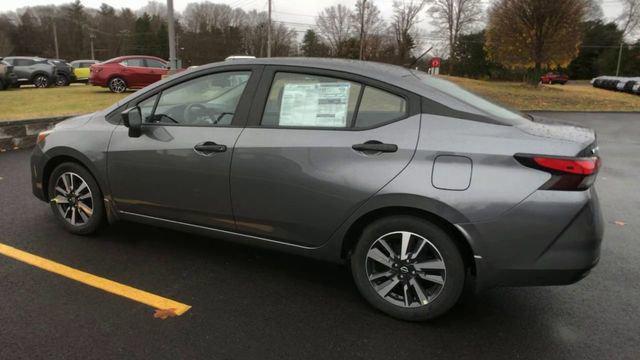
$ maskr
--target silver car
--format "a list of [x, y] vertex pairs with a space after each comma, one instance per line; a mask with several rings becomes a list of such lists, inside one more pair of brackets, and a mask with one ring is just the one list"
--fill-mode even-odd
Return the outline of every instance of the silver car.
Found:
[[181, 230], [222, 240], [236, 241], [349, 265], [361, 295], [374, 307], [394, 317], [407, 320], [427, 320], [447, 312], [459, 299], [464, 289], [480, 290], [498, 286], [571, 284], [583, 278], [598, 261], [604, 224], [593, 184], [600, 164], [594, 131], [585, 128], [534, 121], [526, 115], [500, 107], [442, 79], [421, 72], [384, 64], [343, 60], [288, 58], [284, 59], [241, 59], [207, 65], [172, 76], [133, 94], [103, 111], [67, 120], [40, 134], [31, 161], [33, 192], [40, 199], [49, 203], [56, 219], [73, 234], [90, 234], [106, 223], [121, 219]]

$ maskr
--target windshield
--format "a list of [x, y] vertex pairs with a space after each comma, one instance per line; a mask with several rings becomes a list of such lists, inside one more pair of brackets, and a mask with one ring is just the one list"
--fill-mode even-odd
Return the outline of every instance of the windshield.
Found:
[[528, 116], [518, 111], [509, 109], [505, 107], [492, 102], [461, 87], [451, 82], [423, 72], [412, 70], [412, 73], [427, 85], [436, 90], [451, 96], [477, 109], [488, 117], [502, 122], [509, 125], [516, 125], [528, 123], [530, 121]]

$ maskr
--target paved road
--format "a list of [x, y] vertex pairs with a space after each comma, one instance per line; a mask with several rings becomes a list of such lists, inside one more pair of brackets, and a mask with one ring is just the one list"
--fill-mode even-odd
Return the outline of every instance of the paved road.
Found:
[[[27, 151], [0, 153], [0, 241], [58, 262], [194, 306], [183, 316], [164, 320], [154, 319], [152, 308], [88, 287], [0, 255], [0, 359], [76, 358], [81, 359], [165, 358], [250, 359], [384, 359], [496, 358], [513, 359], [638, 359], [640, 355], [640, 206], [640, 116], [619, 114], [565, 114], [555, 116], [597, 128], [605, 166], [597, 182], [607, 223], [601, 263], [586, 280], [571, 286], [488, 290], [433, 322], [420, 324], [397, 321], [375, 311], [359, 297], [345, 268], [333, 265], [136, 224], [118, 223], [95, 237], [85, 238], [69, 235], [56, 225], [47, 207], [30, 194]], [[615, 220], [626, 221], [624, 226], [613, 225]]]

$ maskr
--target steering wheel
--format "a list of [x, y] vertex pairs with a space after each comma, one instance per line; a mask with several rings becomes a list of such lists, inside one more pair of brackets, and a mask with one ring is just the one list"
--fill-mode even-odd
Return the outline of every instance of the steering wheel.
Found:
[[199, 120], [193, 116], [197, 113], [199, 114], [206, 113], [207, 109], [208, 108], [204, 105], [199, 103], [193, 103], [188, 105], [187, 105], [184, 110], [184, 119], [187, 120], [187, 123], [195, 123]]

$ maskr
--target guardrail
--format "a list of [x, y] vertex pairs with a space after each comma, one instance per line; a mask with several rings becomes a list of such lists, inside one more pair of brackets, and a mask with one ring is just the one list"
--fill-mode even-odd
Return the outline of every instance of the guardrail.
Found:
[[59, 122], [76, 115], [69, 116], [64, 116], [45, 118], [9, 121], [0, 121], [0, 152], [31, 147], [35, 145], [38, 133], [49, 129]]

